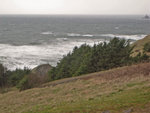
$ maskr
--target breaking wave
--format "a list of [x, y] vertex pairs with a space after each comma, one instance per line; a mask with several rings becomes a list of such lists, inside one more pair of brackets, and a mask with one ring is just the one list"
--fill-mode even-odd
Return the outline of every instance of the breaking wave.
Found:
[[51, 35], [60, 37], [64, 36], [65, 37], [82, 37], [93, 38], [91, 37], [102, 38], [100, 37], [112, 38], [116, 37], [126, 39], [137, 40], [141, 39], [147, 35], [143, 34], [139, 34], [131, 35], [115, 34], [87, 34], [73, 33], [62, 33], [64, 34], [58, 33], [56, 31], [56, 33], [48, 31], [47, 32], [43, 32], [40, 34], [47, 35]]
[[145, 37], [147, 35], [142, 34], [138, 35], [125, 35], [111, 34], [103, 34], [99, 36], [114, 38], [114, 37], [126, 39], [139, 40]]
[[71, 41], [66, 38], [60, 38], [56, 39], [58, 40], [56, 44], [50, 44], [32, 45], [25, 45], [19, 46], [7, 44], [0, 44], [0, 62], [10, 70], [15, 70], [13, 69], [19, 68], [23, 69], [25, 67], [31, 68], [31, 69], [39, 65], [43, 64], [47, 64], [47, 63], [53, 66], [56, 66], [57, 62], [65, 55], [70, 51], [72, 51], [72, 50], [75, 46], [79, 46], [85, 43], [92, 45], [97, 42], [101, 42], [101, 40], [86, 40], [88, 39], [82, 40], [84, 39], [75, 40], [75, 39]]

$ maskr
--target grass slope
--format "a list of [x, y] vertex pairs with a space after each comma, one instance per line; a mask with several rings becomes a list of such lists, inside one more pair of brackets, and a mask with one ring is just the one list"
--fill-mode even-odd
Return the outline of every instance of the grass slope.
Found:
[[104, 111], [108, 110], [112, 113], [121, 113], [125, 110], [132, 108], [134, 113], [150, 113], [150, 107], [149, 109], [150, 101], [150, 63], [144, 63], [136, 65], [130, 66], [114, 69], [107, 71], [90, 74], [79, 77], [72, 78], [60, 80], [45, 84], [40, 88], [36, 88], [20, 92], [16, 89], [8, 92], [9, 93], [0, 94], [0, 113], [100, 113]]
[[143, 52], [143, 48], [146, 43], [150, 42], [150, 35], [149, 35], [144, 38], [140, 40], [139, 40], [132, 44], [132, 45], [136, 47], [133, 49], [133, 53], [134, 51], [133, 56], [138, 54], [140, 51], [142, 53]]

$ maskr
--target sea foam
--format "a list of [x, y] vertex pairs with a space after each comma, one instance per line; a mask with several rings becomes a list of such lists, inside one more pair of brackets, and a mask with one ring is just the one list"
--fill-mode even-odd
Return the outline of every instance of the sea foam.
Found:
[[135, 40], [139, 40], [145, 37], [147, 35], [141, 34], [137, 35], [139, 34], [135, 35], [127, 35], [113, 34], [100, 34], [102, 35], [98, 35], [100, 36], [114, 38], [115, 37], [123, 39], [130, 39]]
[[0, 44], [0, 62], [6, 67], [10, 70], [15, 70], [13, 69], [19, 68], [23, 69], [25, 67], [31, 68], [31, 69], [39, 65], [44, 64], [49, 64], [53, 66], [56, 66], [58, 61], [65, 55], [69, 52], [73, 51], [72, 50], [75, 46], [79, 46], [85, 43], [91, 45], [91, 46], [95, 43], [104, 42], [100, 40], [82, 39], [72, 39], [71, 41], [66, 38], [59, 38], [59, 39], [56, 44], [50, 44], [32, 45], [24, 45], [20, 46], [5, 44]]

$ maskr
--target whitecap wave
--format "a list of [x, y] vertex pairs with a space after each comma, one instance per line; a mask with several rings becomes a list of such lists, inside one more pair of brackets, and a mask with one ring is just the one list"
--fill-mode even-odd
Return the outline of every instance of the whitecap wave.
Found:
[[95, 35], [89, 34], [85, 34], [73, 33], [67, 33], [67, 36], [72, 37], [93, 37]]
[[126, 35], [112, 34], [101, 34], [100, 36], [114, 38], [114, 37], [126, 39], [139, 40], [145, 37], [147, 35], [142, 34], [136, 35]]
[[45, 31], [47, 32], [43, 32], [40, 34], [45, 35], [52, 35], [54, 33], [50, 31]]
[[120, 29], [118, 28], [120, 27], [115, 27], [116, 30]]
[[81, 36], [85, 37], [93, 37], [95, 35], [89, 34], [86, 34]]
[[67, 33], [67, 36], [73, 37], [77, 37], [82, 35], [81, 34], [71, 33]]
[[68, 41], [68, 38], [55, 38], [59, 41]]
[[[70, 51], [70, 53], [75, 46], [79, 46], [85, 43], [91, 45], [95, 44], [96, 43], [102, 42], [102, 40], [98, 39], [92, 40], [94, 39], [73, 39], [70, 41], [71, 40], [66, 41], [57, 41], [57, 42], [55, 45], [54, 43], [48, 44], [42, 45], [44, 44], [38, 45], [24, 45], [20, 46], [5, 44], [0, 44], [0, 63], [5, 64], [3, 65], [9, 69], [9, 70], [13, 70], [17, 68], [21, 68], [22, 69], [25, 67], [31, 68], [31, 69], [39, 65], [43, 64], [47, 64], [47, 63], [53, 66], [56, 66], [57, 62], [65, 55]], [[64, 40], [64, 39], [66, 40], [68, 38], [61, 38]]]
[[[147, 35], [143, 34], [131, 35], [127, 35], [113, 34], [85, 34], [71, 33], [67, 33], [67, 36], [72, 37], [90, 37], [88, 38], [95, 37], [104, 37], [108, 38], [106, 37], [112, 38], [116, 37], [126, 39], [138, 40], [141, 39]], [[115, 27], [115, 29], [119, 29], [119, 27]]]
[[104, 37], [108, 37], [112, 38], [116, 37], [128, 39], [138, 40], [145, 37], [147, 35], [123, 35], [105, 34], [101, 34], [99, 35], [95, 35], [98, 37], [103, 37], [101, 38], [56, 38], [56, 40], [52, 42], [51, 43], [52, 39], [51, 39], [48, 41], [40, 41], [40, 43], [36, 44], [35, 43], [28, 45], [24, 45], [20, 46], [5, 44], [0, 44], [0, 63], [1, 63], [10, 70], [15, 70], [13, 69], [19, 68], [23, 69], [25, 67], [31, 68], [31, 69], [39, 65], [43, 64], [47, 64], [47, 63], [53, 66], [56, 66], [58, 61], [65, 55], [69, 52], [73, 51], [72, 50], [75, 46], [79, 46], [86, 43], [92, 46], [94, 44], [100, 43], [104, 41], [106, 41]]

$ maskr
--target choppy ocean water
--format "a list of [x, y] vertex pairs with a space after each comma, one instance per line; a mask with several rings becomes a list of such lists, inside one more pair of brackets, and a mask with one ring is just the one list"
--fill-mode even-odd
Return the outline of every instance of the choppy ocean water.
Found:
[[74, 46], [79, 46], [85, 43], [92, 45], [95, 43], [98, 43], [109, 40], [114, 37], [129, 39], [133, 41], [139, 40], [149, 34], [150, 34], [150, 20], [146, 20], [141, 17], [143, 16], [57, 16], [53, 15], [49, 16], [32, 15], [28, 16], [26, 15], [22, 16], [12, 15], [14, 16], [6, 15], [0, 15], [0, 62], [6, 66], [7, 68], [12, 70], [18, 68], [22, 68], [26, 67], [33, 68], [37, 66], [37, 65], [49, 63], [54, 67], [60, 59], [65, 55], [72, 50]]

